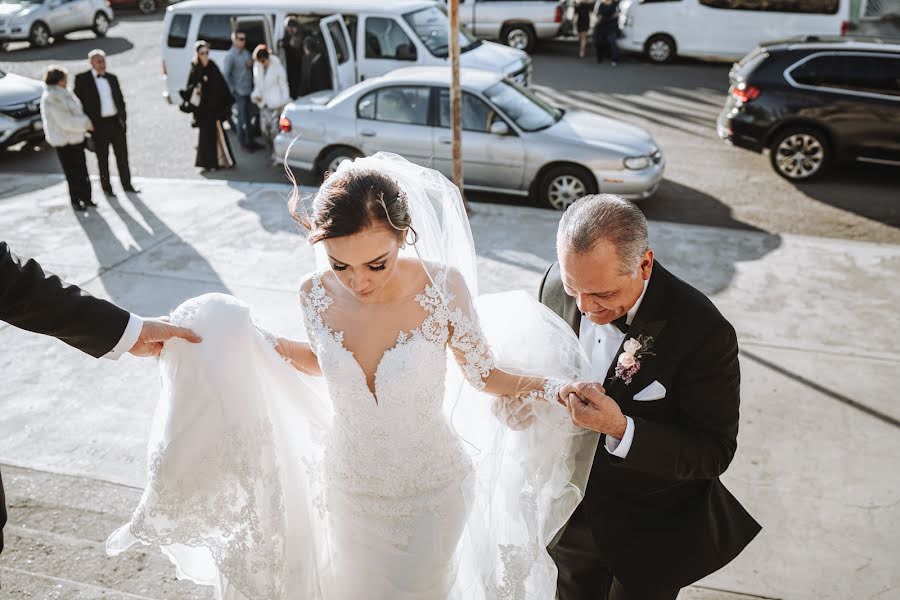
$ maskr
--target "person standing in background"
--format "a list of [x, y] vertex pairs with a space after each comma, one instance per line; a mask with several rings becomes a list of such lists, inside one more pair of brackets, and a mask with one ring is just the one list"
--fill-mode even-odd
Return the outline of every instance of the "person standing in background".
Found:
[[266, 146], [271, 150], [274, 138], [278, 130], [278, 122], [282, 109], [291, 99], [289, 93], [286, 74], [278, 57], [270, 54], [268, 48], [264, 45], [260, 45], [253, 51], [253, 57], [255, 61], [254, 70], [254, 89], [251, 97], [253, 101], [260, 109], [260, 125]]
[[287, 18], [285, 25], [285, 32], [284, 36], [280, 42], [282, 51], [284, 52], [285, 64], [289, 93], [291, 99], [295, 99], [301, 95], [301, 80], [300, 76], [301, 64], [303, 57], [303, 47], [304, 37], [301, 31], [299, 22], [293, 18]]
[[102, 189], [108, 196], [113, 194], [110, 179], [108, 159], [110, 145], [112, 145], [122, 186], [125, 191], [135, 193], [139, 191], [132, 186], [127, 147], [127, 118], [125, 101], [117, 77], [106, 71], [106, 53], [96, 48], [88, 54], [91, 69], [77, 75], [75, 79], [74, 92], [81, 102], [85, 112], [92, 121], [94, 130], [93, 135]]
[[585, 58], [586, 54], [588, 38], [588, 32], [590, 28], [591, 14], [594, 8], [594, 4], [593, 0], [578, 0], [575, 6], [576, 23], [576, 27], [579, 43], [579, 58]]
[[597, 19], [594, 32], [594, 41], [598, 63], [602, 63], [605, 50], [609, 52], [612, 66], [616, 66], [620, 58], [617, 40], [619, 35], [619, 0], [601, 0], [596, 6]]
[[56, 149], [67, 183], [72, 207], [77, 211], [83, 211], [89, 206], [97, 206], [92, 200], [91, 185], [86, 165], [85, 148], [85, 133], [94, 129], [91, 121], [84, 112], [81, 103], [77, 97], [67, 89], [68, 72], [62, 67], [51, 65], [47, 70], [44, 77], [45, 88], [40, 101], [40, 109], [44, 133], [47, 142]]
[[245, 151], [252, 152], [261, 147], [253, 139], [250, 129], [250, 96], [253, 90], [253, 60], [250, 52], [246, 47], [246, 33], [242, 31], [235, 31], [232, 35], [232, 45], [225, 57], [223, 65], [223, 75], [235, 102], [237, 117], [236, 127], [239, 144]]
[[209, 58], [209, 45], [204, 40], [198, 40], [195, 44], [195, 55], [192, 64], [186, 89], [193, 99], [199, 86], [199, 102], [193, 110], [195, 126], [199, 129], [197, 152], [195, 166], [200, 167], [204, 173], [221, 168], [233, 168], [235, 161], [228, 140], [221, 123], [229, 118], [234, 101], [225, 79], [214, 62]]
[[303, 42], [303, 56], [301, 66], [301, 79], [299, 92], [301, 96], [322, 90], [332, 89], [332, 84], [327, 59], [318, 49], [318, 39], [308, 35]]

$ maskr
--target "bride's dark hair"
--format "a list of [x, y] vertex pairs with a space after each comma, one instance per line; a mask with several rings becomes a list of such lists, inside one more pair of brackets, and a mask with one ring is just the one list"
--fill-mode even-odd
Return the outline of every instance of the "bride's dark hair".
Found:
[[416, 234], [412, 227], [406, 196], [397, 182], [387, 175], [371, 169], [361, 169], [328, 176], [313, 200], [311, 209], [306, 210], [301, 200], [298, 188], [295, 182], [289, 206], [293, 218], [308, 231], [307, 240], [310, 245], [323, 240], [355, 234], [369, 227], [382, 226], [397, 232], [399, 236], [415, 244]]

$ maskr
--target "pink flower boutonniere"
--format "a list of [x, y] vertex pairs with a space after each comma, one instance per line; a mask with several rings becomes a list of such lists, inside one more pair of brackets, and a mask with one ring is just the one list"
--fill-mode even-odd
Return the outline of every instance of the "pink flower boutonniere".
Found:
[[632, 338], [625, 341], [623, 345], [623, 351], [618, 357], [613, 380], [618, 379], [623, 380], [626, 385], [630, 384], [635, 374], [637, 374], [641, 367], [641, 361], [643, 357], [655, 355], [650, 350], [654, 341], [652, 336], [638, 336], [636, 339]]

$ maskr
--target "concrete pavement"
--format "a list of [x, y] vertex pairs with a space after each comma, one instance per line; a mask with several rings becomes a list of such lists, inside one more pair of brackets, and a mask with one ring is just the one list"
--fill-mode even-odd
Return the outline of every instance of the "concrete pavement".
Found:
[[[760, 597], [794, 599], [892, 598], [899, 592], [896, 558], [900, 553], [900, 520], [896, 471], [900, 410], [893, 393], [900, 383], [898, 325], [900, 246], [653, 222], [650, 237], [660, 262], [711, 296], [738, 331], [742, 349], [743, 405], [739, 453], [724, 479], [731, 490], [764, 525], [764, 531], [735, 562], [681, 595], [684, 600], [735, 600], [740, 597], [715, 590]], [[0, 581], [14, 598], [207, 598], [188, 584], [172, 582], [173, 573], [156, 551], [108, 560], [101, 550], [106, 534], [127, 518], [144, 480], [146, 437], [158, 391], [155, 363], [128, 357], [116, 363], [91, 359], [58, 342], [0, 326], [0, 403], [0, 463], [19, 468], [3, 468], [12, 510], [8, 547], [0, 559]], [[302, 336], [295, 298], [298, 279], [313, 266], [312, 254], [286, 212], [287, 186], [217, 181], [138, 179], [141, 195], [119, 193], [85, 216], [71, 212], [60, 176], [0, 175], [0, 235], [19, 254], [34, 256], [64, 277], [141, 315], [166, 314], [186, 298], [210, 291], [230, 292], [251, 304], [260, 325], [286, 335]], [[471, 221], [479, 253], [481, 293], [520, 288], [533, 290], [553, 256], [556, 212], [478, 203]]]

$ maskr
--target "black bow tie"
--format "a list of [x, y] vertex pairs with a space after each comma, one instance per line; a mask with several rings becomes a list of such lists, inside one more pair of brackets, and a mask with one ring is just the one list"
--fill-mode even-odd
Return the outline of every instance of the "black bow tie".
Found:
[[99, 78], [106, 78], [106, 74], [97, 74], [96, 77]]
[[627, 323], [627, 312], [626, 314], [618, 318], [610, 323], [615, 326], [623, 333], [627, 333], [630, 327]]

